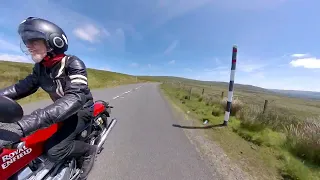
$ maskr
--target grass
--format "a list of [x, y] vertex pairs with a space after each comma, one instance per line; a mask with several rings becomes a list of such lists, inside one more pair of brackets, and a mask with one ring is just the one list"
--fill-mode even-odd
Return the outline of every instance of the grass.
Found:
[[[315, 101], [290, 98], [286, 97], [259, 91], [251, 92], [251, 96], [247, 95], [247, 91], [237, 90], [232, 106], [231, 115], [228, 127], [211, 129], [207, 132], [212, 139], [220, 144], [220, 145], [234, 161], [243, 165], [243, 169], [253, 174], [261, 179], [298, 179], [303, 180], [316, 179], [320, 179], [320, 121], [318, 112], [320, 114], [319, 102]], [[226, 106], [226, 99], [221, 97], [221, 93], [212, 93], [219, 88], [201, 84], [179, 84], [170, 82], [162, 84], [161, 86], [165, 93], [178, 105], [197, 119], [202, 121], [208, 120], [210, 124], [221, 124], [224, 117], [224, 109]], [[270, 105], [267, 110], [263, 114], [263, 103], [266, 98], [273, 99], [278, 99], [278, 102]], [[191, 96], [190, 96], [190, 87], [192, 87]], [[206, 92], [202, 94], [204, 88]], [[317, 111], [312, 111], [317, 107]], [[300, 107], [299, 111], [296, 107]]]
[[[113, 72], [99, 70], [87, 68], [88, 76], [88, 80], [90, 89], [103, 88], [112, 87], [120, 85], [141, 82], [145, 81], [140, 79], [136, 80], [136, 77], [124, 74]], [[33, 64], [25, 63], [10, 62], [6, 61], [0, 61], [0, 77], [1, 81], [0, 84], [0, 88], [6, 87], [11, 85], [26, 77], [26, 76], [32, 72]], [[45, 91], [44, 92], [41, 88], [35, 93], [30, 96], [20, 100], [18, 102], [23, 104], [49, 98]]]

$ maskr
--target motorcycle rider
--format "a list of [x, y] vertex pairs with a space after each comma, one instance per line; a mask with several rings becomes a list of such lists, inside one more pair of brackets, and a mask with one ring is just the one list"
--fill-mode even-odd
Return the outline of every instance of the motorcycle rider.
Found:
[[0, 127], [0, 147], [16, 141], [32, 132], [49, 126], [55, 123], [61, 124], [61, 128], [45, 143], [45, 150], [51, 161], [59, 161], [67, 157], [83, 157], [82, 172], [79, 179], [86, 179], [93, 165], [97, 149], [97, 147], [84, 142], [75, 140], [76, 136], [82, 129], [93, 117], [93, 98], [88, 85], [86, 66], [82, 60], [75, 56], [67, 55], [65, 53], [68, 49], [68, 41], [65, 33], [59, 26], [47, 20], [34, 17], [29, 17], [20, 24], [18, 31], [22, 41], [22, 45], [28, 49], [24, 52], [28, 55], [30, 54], [35, 64], [31, 74], [24, 79], [15, 84], [0, 90], [0, 95], [9, 97], [14, 100], [18, 100], [36, 92], [40, 86], [45, 91], [46, 91], [54, 102], [49, 106], [33, 111], [30, 115], [26, 115], [19, 121], [15, 123], [6, 124]]

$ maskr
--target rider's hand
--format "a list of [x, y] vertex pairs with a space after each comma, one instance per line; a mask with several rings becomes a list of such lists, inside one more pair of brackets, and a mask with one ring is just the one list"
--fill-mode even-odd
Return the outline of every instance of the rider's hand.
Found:
[[0, 123], [0, 148], [4, 148], [2, 147], [11, 143], [19, 141], [23, 136], [23, 132], [20, 126], [16, 123]]

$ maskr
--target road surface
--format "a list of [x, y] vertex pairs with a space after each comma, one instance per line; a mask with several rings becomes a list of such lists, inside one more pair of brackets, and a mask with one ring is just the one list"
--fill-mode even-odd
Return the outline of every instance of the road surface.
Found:
[[[109, 135], [104, 145], [104, 149], [98, 156], [93, 169], [88, 179], [97, 180], [179, 180], [211, 180], [216, 179], [206, 165], [201, 159], [198, 153], [185, 134], [182, 129], [171, 126], [177, 123], [176, 119], [167, 103], [160, 93], [157, 84], [151, 84], [138, 84], [126, 85], [108, 89], [94, 90], [93, 93], [95, 99], [109, 100], [114, 107], [112, 115], [118, 119], [118, 122]], [[26, 114], [39, 107], [43, 107], [51, 103], [50, 101], [43, 101], [26, 105], [25, 104], [24, 109]]]

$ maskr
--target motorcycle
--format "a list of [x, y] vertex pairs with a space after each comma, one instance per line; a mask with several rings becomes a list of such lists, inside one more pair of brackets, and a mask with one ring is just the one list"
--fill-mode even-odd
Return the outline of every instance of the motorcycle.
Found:
[[[59, 129], [61, 123], [56, 123], [46, 128], [40, 129], [25, 137], [21, 138], [19, 142], [15, 142], [6, 146], [0, 150], [0, 180], [75, 180], [79, 178], [81, 172], [81, 168], [79, 164], [81, 164], [81, 157], [76, 159], [74, 158], [65, 159], [59, 162], [53, 162], [49, 160], [43, 152], [44, 143]], [[117, 122], [117, 118], [112, 118], [110, 122], [108, 122], [111, 112], [111, 108], [114, 108], [109, 103], [102, 100], [94, 101], [94, 117], [88, 125], [78, 134], [77, 139], [84, 141], [92, 145], [98, 145], [98, 150], [97, 154], [100, 154], [103, 149], [103, 145], [107, 137], [111, 130]], [[22, 107], [15, 101], [4, 96], [0, 96], [0, 123], [13, 123], [22, 118], [24, 113]]]

